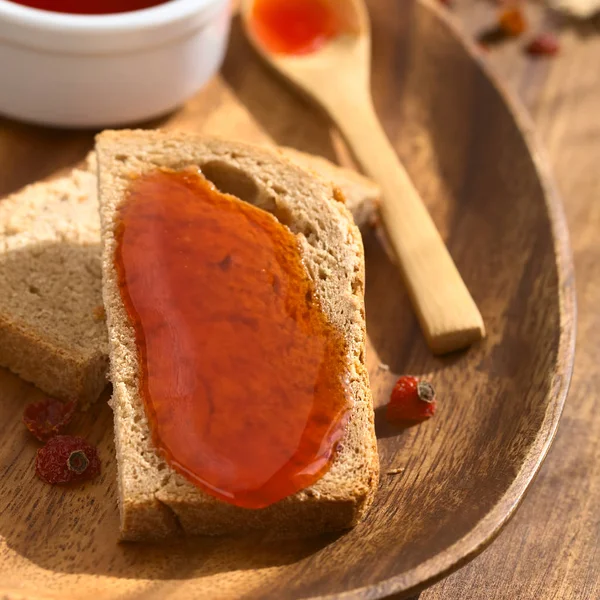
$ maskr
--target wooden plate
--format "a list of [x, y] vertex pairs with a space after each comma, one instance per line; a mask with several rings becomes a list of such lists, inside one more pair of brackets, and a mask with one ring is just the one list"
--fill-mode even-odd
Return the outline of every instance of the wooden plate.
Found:
[[[187, 540], [167, 546], [118, 545], [115, 473], [110, 411], [103, 400], [72, 427], [99, 445], [105, 470], [100, 481], [77, 489], [50, 488], [34, 478], [33, 461], [37, 447], [21, 424], [22, 406], [42, 394], [7, 372], [0, 372], [0, 416], [4, 431], [1, 441], [0, 589], [6, 598], [57, 599], [272, 598], [376, 598], [418, 590], [466, 562], [489, 543], [514, 511], [548, 450], [561, 412], [572, 367], [575, 311], [571, 263], [563, 214], [546, 165], [533, 140], [529, 122], [509, 100], [437, 6], [392, 0], [371, 2], [374, 36], [374, 89], [377, 107], [404, 163], [415, 180], [486, 320], [488, 339], [468, 352], [436, 360], [427, 350], [396, 271], [373, 233], [366, 235], [367, 277], [368, 359], [375, 398], [382, 476], [376, 503], [367, 520], [350, 533], [306, 541], [276, 542], [265, 536], [259, 538]], [[272, 140], [345, 161], [347, 154], [325, 119], [284, 87], [256, 60], [235, 24], [223, 74], [184, 108], [158, 124], [264, 141]], [[93, 133], [44, 130], [2, 121], [0, 194], [75, 164], [91, 146]], [[439, 414], [428, 423], [404, 431], [387, 426], [381, 412], [398, 373], [428, 374], [437, 386], [441, 400]]]

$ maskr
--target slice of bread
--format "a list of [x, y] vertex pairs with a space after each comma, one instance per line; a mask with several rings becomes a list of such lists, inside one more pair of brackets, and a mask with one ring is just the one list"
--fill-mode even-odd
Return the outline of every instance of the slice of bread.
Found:
[[108, 367], [106, 329], [101, 298], [101, 275], [99, 225], [95, 175], [76, 169], [70, 176], [50, 182], [34, 184], [0, 201], [0, 363], [49, 394], [62, 399], [78, 399], [83, 407], [97, 398], [107, 383], [106, 372]]
[[[111, 373], [121, 519], [121, 535], [123, 540], [148, 540], [179, 534], [221, 534], [263, 529], [285, 536], [300, 536], [351, 527], [360, 520], [371, 503], [377, 484], [379, 471], [371, 395], [365, 361], [364, 260], [361, 236], [345, 206], [336, 200], [340, 195], [331, 184], [314, 177], [274, 152], [253, 146], [185, 134], [141, 131], [102, 132], [97, 138], [100, 205], [103, 246], [103, 294], [108, 323]], [[348, 373], [353, 400], [348, 424], [330, 470], [313, 486], [263, 509], [251, 510], [237, 507], [213, 498], [173, 471], [154, 449], [139, 389], [139, 366], [134, 332], [120, 295], [114, 263], [117, 210], [126, 197], [131, 178], [160, 167], [180, 169], [195, 166], [222, 191], [229, 193], [272, 213], [298, 237], [307, 270], [316, 287], [326, 317], [348, 340]]]

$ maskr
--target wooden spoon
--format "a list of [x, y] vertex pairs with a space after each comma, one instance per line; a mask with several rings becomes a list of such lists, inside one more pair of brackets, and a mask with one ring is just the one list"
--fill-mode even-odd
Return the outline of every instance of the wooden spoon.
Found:
[[383, 192], [381, 215], [386, 231], [407, 285], [411, 299], [429, 346], [434, 353], [439, 354], [461, 349], [486, 336], [481, 315], [419, 195], [391, 145], [374, 110], [370, 90], [370, 29], [367, 10], [362, 0], [328, 0], [330, 7], [337, 13], [345, 31], [311, 54], [295, 55], [273, 53], [262, 44], [253, 27], [253, 0], [241, 0], [241, 13], [246, 33], [256, 50], [270, 65], [324, 108], [342, 132], [365, 172], [380, 184]]

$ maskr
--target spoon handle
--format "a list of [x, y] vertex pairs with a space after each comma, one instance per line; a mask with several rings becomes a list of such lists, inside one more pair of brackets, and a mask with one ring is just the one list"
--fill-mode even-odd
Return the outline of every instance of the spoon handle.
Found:
[[329, 112], [346, 138], [366, 173], [379, 183], [383, 192], [381, 211], [382, 220], [401, 270], [420, 323], [430, 349], [438, 355], [466, 347], [485, 336], [485, 329], [482, 317], [418, 193], [398, 158], [383, 129], [369, 98], [363, 102], [338, 102], [329, 106]]

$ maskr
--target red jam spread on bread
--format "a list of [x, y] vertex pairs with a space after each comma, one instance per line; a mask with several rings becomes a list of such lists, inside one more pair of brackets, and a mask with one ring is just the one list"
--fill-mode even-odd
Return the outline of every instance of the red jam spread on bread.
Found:
[[11, 0], [12, 2], [29, 7], [48, 11], [61, 13], [97, 15], [129, 12], [152, 7], [165, 3], [168, 0]]
[[332, 8], [331, 0], [255, 0], [253, 5], [251, 19], [253, 31], [261, 43], [271, 52], [296, 55], [308, 54], [321, 48], [326, 42], [339, 35], [341, 29], [338, 17]]
[[315, 483], [329, 468], [346, 424], [351, 395], [347, 382], [348, 362], [344, 337], [328, 322], [302, 260], [302, 253], [297, 237], [271, 214], [218, 190], [197, 171], [156, 170], [133, 180], [117, 216], [115, 262], [121, 296], [134, 330], [141, 375], [139, 385], [155, 446], [174, 470], [211, 495], [235, 505], [253, 509], [265, 507]]

